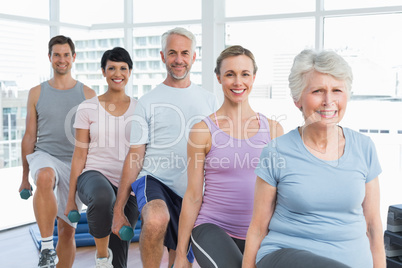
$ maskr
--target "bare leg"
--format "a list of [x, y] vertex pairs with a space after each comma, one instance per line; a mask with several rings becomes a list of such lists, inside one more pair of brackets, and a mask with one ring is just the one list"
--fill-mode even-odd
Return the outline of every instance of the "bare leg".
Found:
[[140, 240], [140, 247], [141, 259], [144, 267], [151, 268], [160, 268], [161, 260], [163, 256], [164, 245], [163, 244], [166, 231], [170, 218], [168, 209], [165, 202], [162, 200], [152, 200], [143, 207], [142, 212], [142, 217], [143, 225], [141, 229]]
[[[53, 235], [54, 229], [54, 225], [57, 215], [57, 201], [53, 190], [55, 186], [56, 179], [54, 170], [51, 168], [42, 168], [36, 174], [37, 178], [36, 185], [37, 187], [33, 199], [33, 206], [36, 220], [42, 237], [48, 237]], [[60, 268], [70, 268], [73, 264], [75, 256], [75, 241], [74, 239], [75, 229], [59, 218], [58, 223], [58, 243], [56, 249], [59, 260], [57, 267]]]
[[[176, 251], [171, 249], [169, 251], [168, 267], [169, 268], [171, 268], [174, 263], [176, 255]], [[187, 260], [188, 266], [189, 268], [193, 267], [193, 264], [188, 261]]]
[[62, 219], [58, 219], [58, 241], [56, 249], [57, 254], [59, 258], [59, 263], [57, 264], [57, 268], [71, 268], [74, 262], [76, 250], [75, 237], [74, 239], [75, 232], [75, 228], [71, 226]]
[[174, 263], [176, 255], [176, 251], [172, 249], [169, 249], [169, 257], [168, 264], [168, 268], [171, 268]]
[[103, 238], [94, 238], [96, 246], [97, 254], [96, 258], [108, 258], [109, 256], [108, 250], [109, 240], [110, 236], [107, 236]]
[[37, 177], [36, 185], [37, 187], [33, 199], [33, 206], [36, 220], [42, 237], [48, 237], [53, 235], [54, 228], [54, 224], [57, 214], [57, 203], [56, 198], [54, 194], [53, 189], [55, 185], [55, 174], [53, 168], [43, 168], [38, 170], [36, 175]]

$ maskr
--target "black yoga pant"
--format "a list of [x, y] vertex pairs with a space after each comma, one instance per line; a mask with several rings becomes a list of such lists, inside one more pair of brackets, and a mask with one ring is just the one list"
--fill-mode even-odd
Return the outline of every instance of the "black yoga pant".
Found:
[[[112, 251], [113, 255], [113, 259], [112, 263], [115, 268], [127, 268], [127, 263], [128, 249], [131, 241], [124, 241], [114, 234], [111, 231], [113, 216], [113, 209], [116, 198], [118, 188], [111, 184], [103, 174], [97, 171], [90, 170], [83, 173], [78, 177], [77, 186], [78, 195], [81, 200], [87, 207], [87, 217], [89, 229], [89, 233], [96, 238], [103, 238], [110, 235], [109, 247]], [[124, 210], [125, 214], [129, 221], [132, 227], [134, 227], [138, 219], [139, 215], [135, 196], [130, 195]]]
[[245, 243], [245, 240], [238, 239], [230, 237], [222, 228], [210, 223], [206, 223], [198, 226], [193, 229], [191, 237], [192, 248], [196, 259], [201, 268], [213, 268], [217, 267], [222, 268], [232, 268], [241, 267]]
[[308, 251], [289, 248], [285, 248], [273, 252], [263, 257], [257, 264], [257, 268], [350, 268], [350, 267], [335, 260], [314, 254]]

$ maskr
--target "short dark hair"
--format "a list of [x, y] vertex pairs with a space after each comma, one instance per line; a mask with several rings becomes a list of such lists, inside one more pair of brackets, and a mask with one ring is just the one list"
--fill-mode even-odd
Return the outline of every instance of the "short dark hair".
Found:
[[131, 58], [128, 52], [124, 48], [120, 47], [115, 47], [115, 48], [105, 51], [102, 57], [101, 62], [101, 67], [104, 71], [106, 67], [106, 64], [108, 60], [116, 62], [123, 62], [127, 63], [130, 70], [132, 69], [133, 65], [132, 59]]
[[59, 44], [68, 44], [70, 47], [72, 54], [73, 55], [75, 55], [75, 46], [71, 38], [61, 35], [57, 35], [59, 36], [53, 36], [55, 37], [51, 38], [48, 44], [48, 54], [51, 55], [53, 46]]

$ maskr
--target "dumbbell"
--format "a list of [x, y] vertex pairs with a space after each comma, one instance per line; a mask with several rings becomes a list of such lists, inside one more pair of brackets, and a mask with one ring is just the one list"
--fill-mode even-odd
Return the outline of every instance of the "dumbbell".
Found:
[[120, 229], [119, 234], [121, 239], [125, 241], [129, 241], [133, 238], [134, 234], [134, 232], [132, 228], [128, 226], [124, 226]]
[[32, 197], [32, 192], [33, 190], [32, 185], [30, 190], [28, 189], [24, 189], [20, 191], [20, 196], [21, 198], [27, 200], [31, 195]]
[[68, 215], [68, 219], [73, 223], [75, 223], [79, 221], [81, 217], [80, 213], [76, 210], [71, 210]]

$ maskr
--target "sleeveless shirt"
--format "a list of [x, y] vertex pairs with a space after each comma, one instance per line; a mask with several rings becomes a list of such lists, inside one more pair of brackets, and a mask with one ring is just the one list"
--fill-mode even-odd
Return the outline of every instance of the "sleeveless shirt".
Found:
[[259, 114], [260, 120], [260, 128], [255, 135], [247, 139], [237, 139], [232, 137], [223, 131], [208, 117], [202, 120], [207, 124], [210, 131], [212, 139], [211, 149], [206, 156], [204, 165], [205, 175], [205, 187], [203, 201], [196, 221], [195, 226], [205, 223], [211, 223], [220, 227], [230, 236], [241, 239], [245, 239], [246, 235], [252, 216], [256, 176], [254, 170], [258, 165], [261, 152], [264, 146], [271, 141], [268, 121], [266, 117]]
[[37, 119], [37, 141], [35, 145], [35, 150], [43, 151], [70, 165], [75, 143], [75, 133], [73, 127], [74, 119], [77, 107], [85, 98], [83, 88], [84, 84], [78, 81], [73, 88], [66, 90], [61, 90], [51, 87], [47, 81], [42, 83], [41, 84], [41, 90], [39, 99], [36, 105]]

